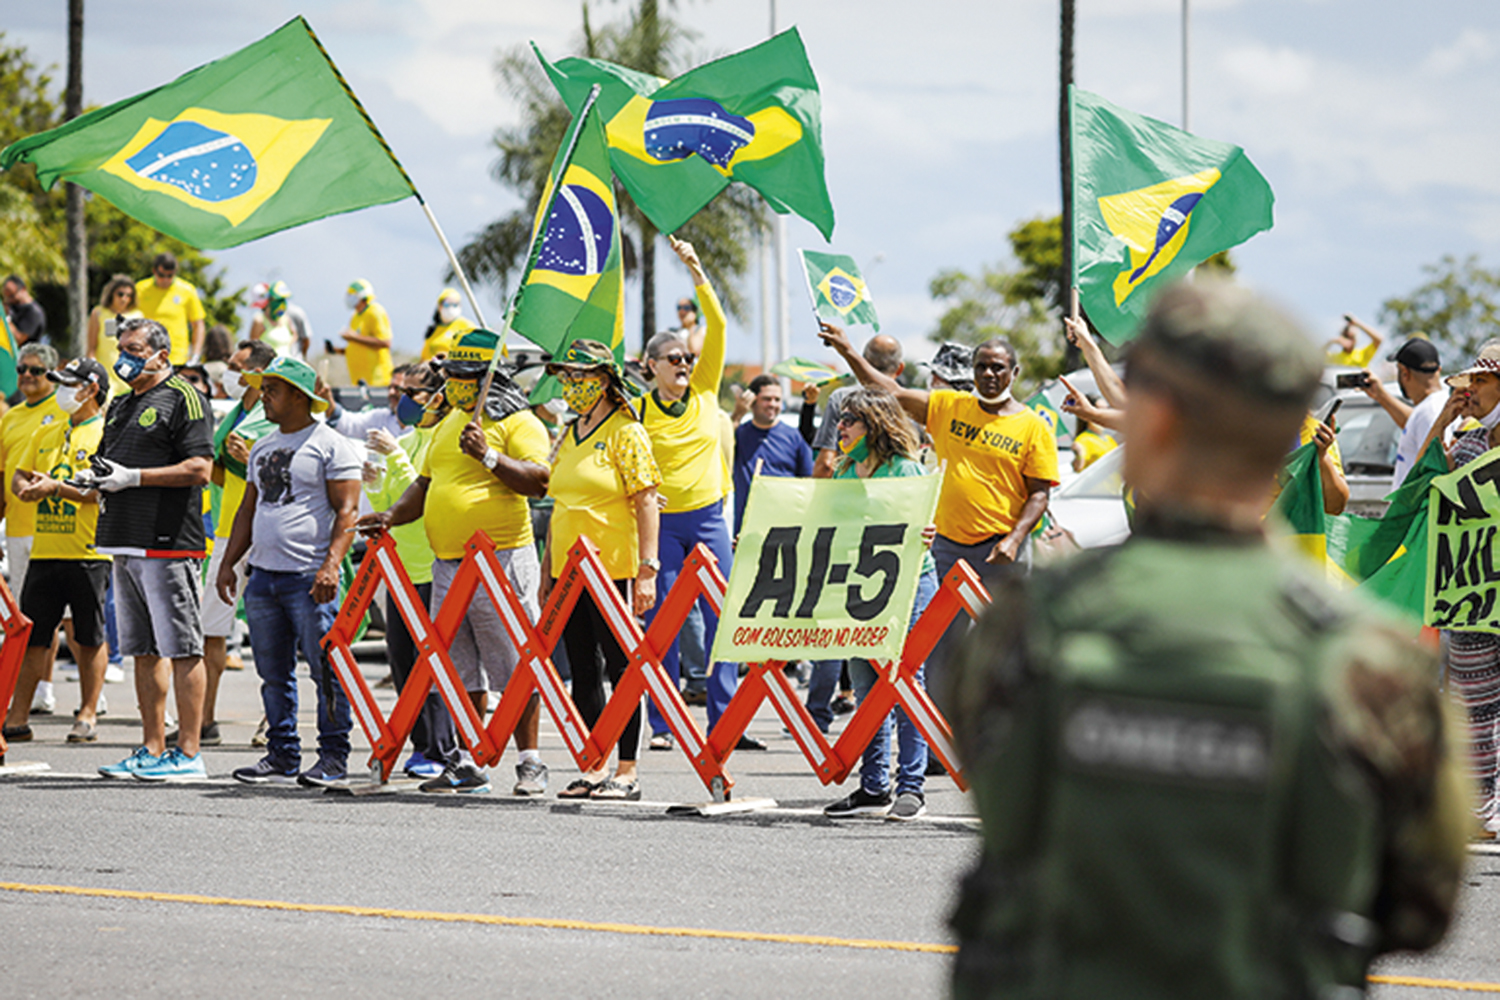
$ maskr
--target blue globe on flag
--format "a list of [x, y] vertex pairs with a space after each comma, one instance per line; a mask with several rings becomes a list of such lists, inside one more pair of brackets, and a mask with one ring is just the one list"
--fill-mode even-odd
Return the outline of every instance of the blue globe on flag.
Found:
[[547, 221], [546, 232], [536, 265], [539, 269], [574, 275], [596, 275], [602, 272], [612, 244], [614, 219], [609, 206], [596, 191], [578, 184], [565, 184], [553, 203], [551, 218]]
[[735, 154], [753, 140], [756, 128], [748, 119], [728, 113], [720, 104], [706, 98], [686, 98], [653, 102], [644, 120], [644, 146], [649, 155], [662, 162], [684, 159], [695, 153], [714, 166], [727, 169]]
[[860, 300], [860, 291], [853, 281], [843, 274], [836, 274], [829, 277], [828, 282], [828, 293], [830, 301], [841, 311], [847, 311]]
[[140, 177], [173, 186], [198, 199], [210, 202], [220, 202], [248, 193], [254, 186], [258, 168], [254, 157], [242, 140], [232, 134], [209, 128], [189, 119], [172, 123], [136, 154], [126, 160], [126, 165]]

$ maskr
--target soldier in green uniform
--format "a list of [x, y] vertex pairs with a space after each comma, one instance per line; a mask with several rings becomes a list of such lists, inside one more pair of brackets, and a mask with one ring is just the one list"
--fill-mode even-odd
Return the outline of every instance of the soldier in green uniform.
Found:
[[954, 971], [955, 995], [1018, 998], [1324, 998], [1362, 995], [1369, 963], [1384, 951], [1431, 948], [1442, 936], [1452, 915], [1465, 858], [1467, 793], [1431, 654], [1404, 629], [1349, 594], [1334, 592], [1269, 548], [1261, 524], [1278, 468], [1305, 414], [1322, 366], [1315, 347], [1287, 318], [1240, 288], [1194, 282], [1162, 293], [1129, 357], [1125, 472], [1139, 495], [1134, 537], [1126, 543], [1005, 584], [964, 650], [949, 701], [983, 825], [983, 855], [963, 883], [953, 921], [960, 945]]

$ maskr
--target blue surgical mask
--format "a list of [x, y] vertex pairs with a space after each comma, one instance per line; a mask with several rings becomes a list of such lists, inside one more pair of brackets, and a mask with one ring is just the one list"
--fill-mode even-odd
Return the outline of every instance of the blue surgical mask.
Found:
[[116, 374], [126, 383], [131, 383], [144, 372], [147, 360], [122, 351], [114, 363], [113, 368]]

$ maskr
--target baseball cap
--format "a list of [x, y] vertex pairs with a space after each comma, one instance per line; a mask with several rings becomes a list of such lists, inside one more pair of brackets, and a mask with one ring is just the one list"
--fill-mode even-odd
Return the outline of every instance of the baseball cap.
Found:
[[312, 403], [312, 412], [321, 413], [328, 408], [328, 402], [316, 393], [317, 375], [313, 368], [301, 360], [286, 356], [277, 357], [263, 372], [241, 372], [240, 377], [243, 382], [254, 387], [261, 387], [265, 377], [276, 377], [290, 384], [308, 396]]
[[1412, 337], [1402, 344], [1400, 348], [1387, 357], [1387, 361], [1394, 361], [1416, 371], [1430, 373], [1438, 371], [1440, 367], [1439, 353], [1435, 345], [1425, 337]]
[[59, 370], [47, 372], [46, 378], [57, 384], [74, 387], [87, 383], [91, 383], [101, 390], [101, 397], [108, 394], [109, 382], [108, 373], [100, 362], [90, 359], [83, 358], [70, 361]]

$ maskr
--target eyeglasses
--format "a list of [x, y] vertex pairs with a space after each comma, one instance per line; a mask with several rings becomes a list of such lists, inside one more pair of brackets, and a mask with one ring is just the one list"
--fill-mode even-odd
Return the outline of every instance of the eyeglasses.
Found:
[[175, 270], [168, 270], [156, 269], [154, 272], [157, 277], [171, 277], [175, 276]]
[[696, 355], [689, 353], [684, 353], [675, 352], [661, 356], [658, 360], [666, 362], [674, 366], [691, 366], [695, 363]]

